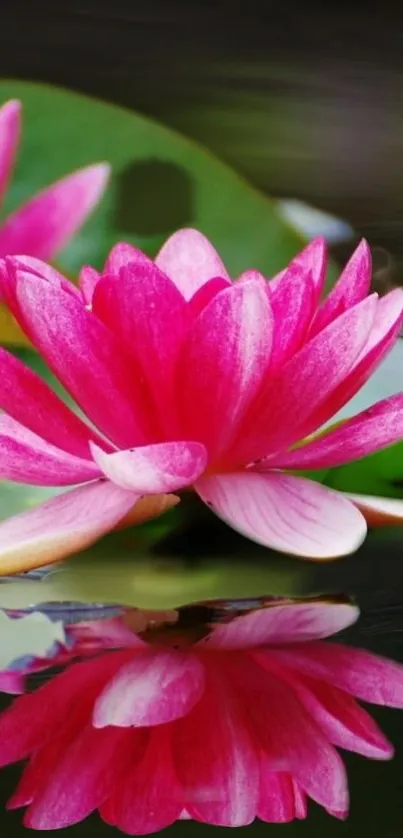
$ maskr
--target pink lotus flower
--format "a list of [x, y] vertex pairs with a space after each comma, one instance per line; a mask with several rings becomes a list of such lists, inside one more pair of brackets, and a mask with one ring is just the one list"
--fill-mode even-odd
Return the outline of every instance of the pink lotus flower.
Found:
[[[22, 252], [41, 259], [52, 259], [68, 242], [83, 224], [102, 196], [109, 174], [109, 166], [105, 164], [97, 164], [77, 171], [55, 183], [38, 194], [6, 219], [0, 227], [0, 257]], [[5, 193], [13, 166], [20, 135], [21, 105], [19, 101], [9, 101], [0, 108], [0, 202]]]
[[335, 557], [356, 549], [366, 535], [364, 514], [403, 518], [403, 503], [378, 498], [348, 497], [291, 472], [339, 465], [361, 457], [403, 438], [403, 395], [392, 396], [328, 432], [303, 441], [331, 418], [356, 393], [395, 342], [402, 321], [403, 291], [398, 289], [381, 298], [370, 293], [370, 254], [365, 241], [359, 245], [332, 292], [320, 303], [326, 266], [324, 241], [315, 240], [278, 276], [268, 282], [255, 271], [247, 271], [232, 284], [216, 251], [199, 232], [184, 229], [169, 238], [154, 262], [130, 245], [118, 244], [108, 258], [102, 276], [89, 266], [81, 271], [79, 290], [46, 264], [24, 257], [9, 259], [2, 271], [2, 290], [17, 321], [92, 424], [72, 413], [41, 379], [2, 349], [0, 353], [0, 406], [8, 415], [0, 416], [0, 473], [6, 479], [49, 486], [84, 484], [0, 525], [0, 566], [3, 574], [55, 561], [92, 543], [125, 516], [139, 498], [158, 497], [190, 486], [225, 521], [251, 539], [281, 551], [318, 559]]
[[179, 819], [190, 818], [213, 825], [243, 826], [257, 818], [267, 822], [285, 822], [306, 817], [308, 796], [337, 818], [345, 818], [348, 811], [348, 786], [344, 765], [334, 746], [374, 759], [391, 759], [394, 749], [354, 697], [369, 702], [403, 708], [403, 667], [367, 652], [321, 640], [355, 621], [358, 611], [351, 605], [317, 601], [298, 604], [283, 602], [217, 624], [210, 635], [192, 644], [175, 648], [162, 640], [157, 629], [148, 628], [140, 639], [122, 620], [84, 624], [73, 629], [76, 645], [65, 657], [84, 656], [36, 690], [18, 698], [0, 717], [0, 764], [29, 759], [18, 787], [8, 804], [10, 808], [29, 806], [23, 822], [30, 828], [47, 830], [70, 826], [98, 809], [104, 821], [129, 834], [138, 835], [158, 831]]

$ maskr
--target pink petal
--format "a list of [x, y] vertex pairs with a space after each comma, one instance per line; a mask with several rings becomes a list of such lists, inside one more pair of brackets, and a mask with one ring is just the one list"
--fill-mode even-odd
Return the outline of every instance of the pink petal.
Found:
[[150, 263], [150, 267], [140, 263], [122, 268], [119, 280], [105, 277], [97, 284], [92, 303], [93, 311], [116, 335], [128, 354], [133, 356], [150, 389], [154, 405], [150, 409], [155, 415], [157, 410], [161, 425], [164, 430], [163, 436], [177, 436], [176, 407], [176, 397], [174, 377], [175, 367], [184, 337], [187, 324], [187, 305], [173, 282]]
[[257, 811], [257, 817], [267, 823], [285, 823], [290, 822], [297, 817], [296, 813], [294, 787], [292, 778], [290, 774], [286, 772], [273, 771], [270, 767], [270, 760], [262, 753], [260, 773], [260, 796]]
[[363, 650], [332, 643], [311, 642], [305, 645], [271, 650], [271, 657], [283, 666], [300, 671], [303, 675], [322, 680], [367, 702], [393, 707], [403, 708], [403, 665], [375, 655]]
[[218, 277], [229, 278], [224, 265], [214, 247], [202, 233], [192, 229], [182, 229], [172, 235], [165, 243], [159, 252], [155, 260], [156, 265], [171, 278], [185, 298], [189, 300], [200, 287], [211, 278]]
[[272, 358], [272, 365], [275, 370], [286, 362], [301, 347], [311, 322], [315, 309], [316, 297], [314, 285], [310, 273], [304, 272], [297, 266], [291, 266], [284, 273], [280, 281], [271, 290], [269, 285], [269, 298], [273, 312], [275, 325]]
[[136, 372], [124, 351], [119, 340], [89, 311], [85, 308], [79, 299], [46, 282], [37, 281], [31, 274], [18, 273], [17, 294], [24, 322], [28, 324], [29, 332], [38, 350], [43, 356], [54, 373], [95, 425], [118, 445], [124, 447], [141, 443], [144, 439], [143, 425], [148, 420], [141, 414], [143, 406], [141, 386], [136, 377]]
[[175, 765], [183, 790], [184, 805], [192, 818], [213, 825], [236, 827], [247, 825], [255, 819], [257, 809], [259, 776], [258, 752], [249, 732], [246, 713], [231, 686], [216, 672], [211, 671], [209, 685], [204, 695], [191, 712], [176, 722], [174, 746]]
[[305, 793], [295, 780], [292, 780], [294, 793], [295, 811], [295, 818], [301, 820], [306, 819], [308, 813], [307, 804], [307, 798]]
[[[6, 257], [4, 260], [0, 259], [0, 293], [2, 299], [22, 330], [32, 344], [33, 339], [29, 324], [24, 316], [19, 303], [17, 293], [17, 277], [21, 271], [37, 281], [43, 283], [46, 278], [35, 269], [35, 271], [29, 264], [26, 270], [20, 257]], [[57, 278], [57, 272], [50, 268], [50, 273], [53, 279], [47, 276], [46, 280], [60, 289], [62, 285]], [[79, 296], [77, 289], [73, 292]]]
[[[268, 286], [268, 282], [265, 276], [260, 272], [254, 269], [247, 269], [240, 274], [236, 279], [236, 282], [239, 283], [247, 282], [251, 280], [256, 282], [260, 282], [267, 290]], [[281, 272], [281, 278], [286, 273], [287, 269], [286, 269]]]
[[1, 202], [7, 188], [15, 157], [19, 139], [21, 123], [21, 103], [16, 100], [12, 100], [5, 103], [0, 109], [0, 202]]
[[379, 350], [379, 345], [387, 337], [401, 327], [403, 320], [403, 288], [396, 288], [378, 300], [374, 323], [368, 338], [367, 342], [364, 346], [357, 361], [357, 365], [369, 355], [371, 355], [374, 349]]
[[273, 468], [300, 469], [313, 469], [338, 466], [363, 457], [403, 439], [403, 394], [399, 394], [381, 401], [325, 433], [292, 451], [277, 455], [259, 464], [256, 468], [260, 471]]
[[210, 456], [217, 456], [231, 439], [242, 416], [258, 390], [268, 370], [272, 335], [272, 316], [266, 293], [258, 283], [248, 282], [234, 285], [218, 294], [201, 313], [194, 323], [188, 338], [183, 347], [178, 382], [178, 394], [181, 399], [182, 423], [188, 437], [202, 441], [208, 449]]
[[217, 294], [222, 291], [231, 286], [231, 281], [220, 277], [216, 277], [209, 280], [202, 286], [195, 293], [188, 302], [188, 311], [190, 314], [192, 319], [195, 319]]
[[25, 825], [32, 829], [43, 830], [53, 830], [69, 826], [82, 820], [103, 803], [117, 782], [125, 782], [128, 766], [136, 751], [141, 755], [144, 746], [142, 734], [119, 731], [115, 727], [99, 731], [88, 725], [71, 743], [67, 743], [61, 752], [46, 783], [39, 787], [24, 821]]
[[110, 170], [107, 164], [97, 164], [79, 170], [63, 178], [39, 193], [10, 216], [2, 226], [0, 232], [0, 253], [4, 255], [24, 252], [45, 260], [50, 259], [63, 248], [84, 223], [101, 198], [106, 186]]
[[319, 407], [347, 377], [367, 341], [372, 328], [377, 307], [377, 295], [372, 295], [343, 314], [301, 348], [281, 370], [281, 375], [273, 378], [244, 420], [238, 434], [238, 438], [234, 444], [232, 456], [239, 462], [249, 463], [267, 454], [274, 453], [291, 444], [306, 433], [305, 428]]
[[29, 484], [47, 486], [61, 486], [84, 482], [101, 476], [102, 472], [95, 464], [70, 454], [50, 444], [8, 416], [3, 414], [0, 418], [0, 478]]
[[383, 734], [367, 712], [350, 696], [334, 687], [306, 677], [299, 679], [294, 677], [289, 682], [294, 689], [299, 699], [305, 708], [317, 723], [331, 743], [340, 748], [358, 753], [368, 758], [385, 760], [393, 757], [393, 747]]
[[43, 791], [46, 786], [47, 779], [53, 770], [58, 760], [62, 755], [63, 749], [68, 746], [70, 739], [66, 738], [76, 732], [68, 723], [63, 726], [63, 732], [56, 737], [52, 742], [48, 742], [44, 745], [33, 755], [23, 771], [16, 789], [12, 795], [8, 800], [6, 806], [7, 810], [12, 810], [28, 806], [34, 800], [37, 793]]
[[25, 686], [25, 682], [24, 673], [10, 670], [0, 671], [0, 692], [2, 692], [14, 695], [18, 695], [24, 692]]
[[336, 818], [341, 821], [346, 821], [349, 815], [349, 811], [348, 808], [345, 810], [334, 810], [336, 809], [327, 808], [326, 810], [331, 816]]
[[[52, 739], [40, 744], [39, 748], [34, 753], [24, 770], [16, 790], [12, 796], [7, 802], [7, 809], [11, 810], [28, 806], [46, 793], [49, 780], [69, 747], [72, 740], [82, 729], [84, 714], [80, 713], [81, 719], [77, 718], [77, 713], [72, 717], [62, 721], [60, 728]], [[23, 819], [26, 824], [30, 819], [30, 811], [28, 811]]]
[[114, 527], [136, 502], [137, 496], [120, 488], [109, 482], [96, 481], [57, 496], [32, 509], [12, 517], [0, 524], [0, 575], [22, 571], [57, 561], [94, 543], [99, 537]]
[[199, 642], [197, 646], [206, 646], [223, 649], [234, 649], [251, 648], [262, 645], [301, 642], [327, 637], [339, 632], [356, 621], [359, 615], [359, 610], [356, 606], [345, 603], [315, 602], [305, 602], [268, 606], [236, 618], [229, 622], [217, 625], [209, 637]]
[[[257, 740], [266, 753], [267, 763], [274, 770], [290, 772], [302, 789], [320, 805], [338, 810], [346, 810], [348, 801], [347, 779], [342, 761], [334, 748], [328, 743], [327, 739], [297, 698], [291, 687], [251, 661], [243, 667], [243, 671], [233, 663], [232, 668], [233, 677], [248, 702], [248, 709]], [[243, 675], [243, 686], [241, 681]]]
[[349, 493], [344, 493], [358, 508], [365, 518], [370, 528], [395, 525], [401, 526], [403, 519], [403, 500], [373, 496], [360, 495]]
[[119, 275], [121, 268], [133, 263], [138, 267], [143, 266], [151, 269], [153, 266], [153, 262], [147, 255], [137, 248], [127, 243], [122, 242], [115, 245], [110, 252], [105, 263], [103, 274]]
[[58, 759], [62, 758], [64, 748], [68, 747], [69, 737], [75, 733], [68, 720], [62, 734], [56, 735], [52, 742], [40, 743], [40, 747], [31, 758], [29, 763], [25, 768], [16, 789], [7, 802], [7, 809], [12, 810], [27, 806], [33, 801], [37, 793], [43, 791], [46, 787], [47, 779], [57, 763]]
[[17, 698], [0, 717], [0, 762], [1, 766], [27, 758], [31, 753], [36, 752], [63, 733], [64, 726], [68, 726], [69, 735], [89, 719], [94, 701], [99, 692], [105, 684], [133, 653], [125, 651], [101, 656], [72, 665], [51, 679], [34, 691]]
[[[108, 649], [117, 649], [121, 648], [126, 649], [134, 648], [143, 650], [147, 643], [135, 634], [131, 627], [124, 622], [120, 616], [108, 619], [104, 619], [91, 620], [87, 622], [80, 622], [69, 626], [69, 635], [74, 638], [75, 648], [91, 649], [99, 652]], [[142, 619], [143, 612], [139, 610], [138, 614], [140, 626], [139, 631], [143, 630], [145, 620]], [[132, 613], [131, 618], [134, 623], [135, 618]]]
[[363, 300], [368, 294], [370, 290], [372, 261], [369, 246], [363, 239], [354, 252], [339, 278], [336, 284], [318, 311], [312, 326], [311, 337], [322, 330], [331, 322], [345, 311]]
[[378, 301], [374, 323], [367, 340], [354, 364], [344, 378], [328, 395], [322, 404], [315, 407], [314, 411], [300, 431], [300, 437], [305, 436], [324, 424], [334, 415], [353, 397], [369, 378], [392, 348], [398, 336], [401, 327], [403, 315], [403, 289], [395, 289]]
[[111, 725], [117, 727], [141, 727], [165, 724], [188, 713], [201, 696], [204, 688], [204, 666], [192, 653], [181, 653], [174, 650], [162, 650], [147, 649], [137, 653], [133, 657], [115, 676], [106, 686], [95, 703], [93, 721], [95, 727], [101, 728]]
[[181, 442], [177, 441], [157, 444], [110, 454], [105, 453], [101, 448], [90, 443], [91, 450], [94, 460], [106, 476], [117, 485], [141, 495], [159, 493], [170, 492], [190, 485], [204, 473], [207, 461], [207, 455], [204, 446], [196, 442]]
[[[90, 708], [93, 701], [93, 691], [107, 679], [111, 671], [114, 656], [110, 656], [107, 661], [102, 659], [104, 674], [99, 671], [99, 659], [86, 667], [85, 691], [84, 695], [77, 694], [75, 703], [69, 707], [75, 689], [71, 690], [71, 685], [80, 687], [80, 666], [75, 666], [68, 670], [70, 678], [64, 680], [69, 698], [68, 711], [65, 715], [61, 709], [65, 704], [64, 695], [60, 696], [57, 708], [57, 724], [53, 726], [54, 718], [53, 708], [50, 708], [51, 730], [45, 729], [45, 734], [40, 746], [35, 749], [28, 765], [24, 771], [16, 792], [8, 802], [7, 808], [16, 808], [33, 803], [24, 819], [25, 824], [42, 823], [44, 829], [47, 822], [50, 827], [50, 815], [61, 820], [65, 817], [77, 815], [81, 807], [90, 806], [94, 795], [92, 779], [92, 770], [94, 774], [94, 781], [99, 780], [96, 774], [98, 766], [94, 749], [96, 734], [90, 726]], [[48, 799], [57, 795], [57, 788], [60, 795], [71, 793], [70, 806], [60, 807], [54, 798], [50, 812], [47, 805]], [[105, 744], [106, 755], [112, 756], [110, 737], [98, 731], [100, 749]], [[119, 777], [119, 766], [124, 767], [124, 742], [120, 741], [120, 764], [115, 766], [115, 774]], [[81, 795], [74, 787], [81, 769], [85, 776], [81, 776]], [[80, 759], [86, 743], [88, 748], [87, 761]], [[40, 688], [41, 697], [45, 698], [44, 688]], [[115, 730], [115, 739], [119, 739], [119, 732]], [[73, 761], [75, 771], [69, 773]], [[63, 682], [63, 676], [58, 676], [57, 681]], [[65, 789], [60, 790], [60, 782], [64, 785]], [[58, 690], [50, 690], [57, 696]], [[102, 780], [98, 785], [102, 791]], [[103, 773], [107, 775], [106, 767]]]
[[73, 283], [68, 280], [58, 271], [54, 267], [35, 257], [23, 255], [14, 255], [16, 256], [7, 257], [5, 261], [10, 269], [12, 274], [14, 274], [14, 283], [16, 283], [17, 271], [21, 270], [25, 272], [31, 273], [35, 276], [45, 279], [56, 286], [65, 290], [73, 296], [80, 297], [79, 291]]
[[78, 282], [84, 301], [88, 306], [92, 306], [92, 300], [95, 288], [101, 277], [100, 273], [90, 266], [84, 266], [79, 273], [79, 278]]
[[129, 835], [140, 835], [151, 834], [168, 826], [178, 819], [183, 808], [183, 804], [181, 792], [172, 762], [172, 726], [159, 726], [151, 731], [149, 744], [142, 759], [138, 759], [136, 753], [126, 773], [124, 780], [118, 780], [110, 797], [101, 807], [100, 812], [102, 819]]
[[270, 280], [269, 286], [270, 290], [277, 288], [281, 283], [286, 271], [292, 268], [297, 268], [304, 273], [310, 273], [314, 284], [317, 299], [320, 295], [326, 278], [327, 262], [327, 250], [325, 240], [321, 237], [316, 237], [301, 251], [297, 254], [289, 264], [288, 268], [278, 274]]
[[366, 532], [365, 520], [355, 507], [340, 494], [310, 480], [279, 473], [260, 474], [250, 471], [246, 471], [201, 478], [195, 485], [195, 489], [204, 501], [216, 514], [237, 531], [256, 542], [283, 552], [314, 559], [334, 558], [355, 551], [365, 538]]
[[13, 355], [0, 347], [0, 408], [6, 411], [14, 419], [55, 446], [79, 457], [90, 459], [89, 439], [98, 439], [97, 435], [67, 407], [39, 376]]

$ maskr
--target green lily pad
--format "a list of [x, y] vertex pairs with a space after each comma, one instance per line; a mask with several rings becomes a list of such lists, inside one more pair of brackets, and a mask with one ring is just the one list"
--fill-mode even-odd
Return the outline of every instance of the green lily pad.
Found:
[[324, 481], [327, 485], [341, 491], [361, 494], [374, 495], [392, 498], [403, 498], [403, 443], [399, 442], [381, 451], [355, 462], [329, 470], [326, 475]]
[[99, 208], [60, 258], [60, 265], [74, 274], [84, 262], [100, 267], [111, 246], [118, 240], [127, 240], [153, 253], [173, 230], [183, 226], [195, 226], [212, 239], [233, 273], [252, 266], [270, 275], [283, 267], [303, 244], [302, 237], [282, 219], [274, 201], [264, 196], [206, 150], [178, 134], [147, 118], [119, 107], [65, 90], [41, 84], [3, 79], [0, 83], [0, 102], [15, 97], [22, 101], [24, 117], [23, 138], [16, 169], [3, 210], [10, 212], [45, 185], [78, 167], [105, 160], [113, 166], [111, 184]]

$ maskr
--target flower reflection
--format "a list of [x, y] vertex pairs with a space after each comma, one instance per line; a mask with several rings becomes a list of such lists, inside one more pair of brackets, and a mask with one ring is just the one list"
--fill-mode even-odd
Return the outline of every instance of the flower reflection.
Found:
[[58, 665], [63, 670], [37, 689], [18, 698], [0, 718], [0, 764], [29, 759], [19, 785], [9, 803], [10, 808], [27, 807], [23, 822], [33, 829], [57, 829], [78, 822], [97, 809], [104, 821], [129, 834], [138, 835], [158, 831], [179, 819], [190, 818], [213, 825], [238, 826], [249, 824], [257, 817], [266, 822], [286, 822], [306, 817], [308, 797], [313, 799], [335, 817], [344, 818], [348, 811], [348, 787], [344, 764], [336, 748], [350, 750], [374, 759], [390, 759], [394, 749], [356, 699], [403, 708], [403, 667], [375, 655], [324, 639], [353, 623], [359, 610], [346, 600], [312, 600], [263, 600], [259, 602], [208, 603], [165, 612], [126, 611], [107, 620], [83, 622], [65, 627], [69, 639], [52, 660], [33, 661], [30, 669]]

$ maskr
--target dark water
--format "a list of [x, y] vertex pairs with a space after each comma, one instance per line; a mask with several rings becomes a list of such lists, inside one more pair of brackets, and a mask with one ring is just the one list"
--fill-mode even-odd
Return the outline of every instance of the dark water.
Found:
[[[113, 0], [71, 0], [62, 6], [48, 0], [14, 0], [0, 10], [0, 74], [57, 83], [130, 106], [157, 117], [199, 139], [272, 195], [300, 197], [346, 218], [374, 245], [381, 245], [393, 256], [398, 281], [403, 275], [403, 94], [403, 19], [398, 8], [341, 8], [339, 4], [314, 5], [294, 2], [261, 4], [251, 0], [247, 3], [165, 0]], [[396, 532], [370, 539], [355, 557], [318, 569], [310, 583], [315, 590], [345, 591], [355, 596], [363, 610], [363, 618], [345, 639], [403, 661], [403, 537]], [[352, 811], [347, 823], [338, 823], [313, 805], [308, 821], [280, 827], [255, 824], [248, 831], [307, 835], [376, 836], [398, 836], [403, 828], [403, 713], [377, 709], [374, 714], [398, 749], [393, 763], [369, 762], [360, 757], [346, 756], [351, 783]], [[25, 835], [20, 813], [4, 813], [4, 803], [14, 786], [19, 770], [13, 769], [0, 773], [0, 824], [6, 834]], [[95, 817], [67, 831], [71, 836], [112, 835], [112, 830]], [[167, 830], [173, 835], [194, 836], [207, 832], [205, 827], [186, 822]]]

